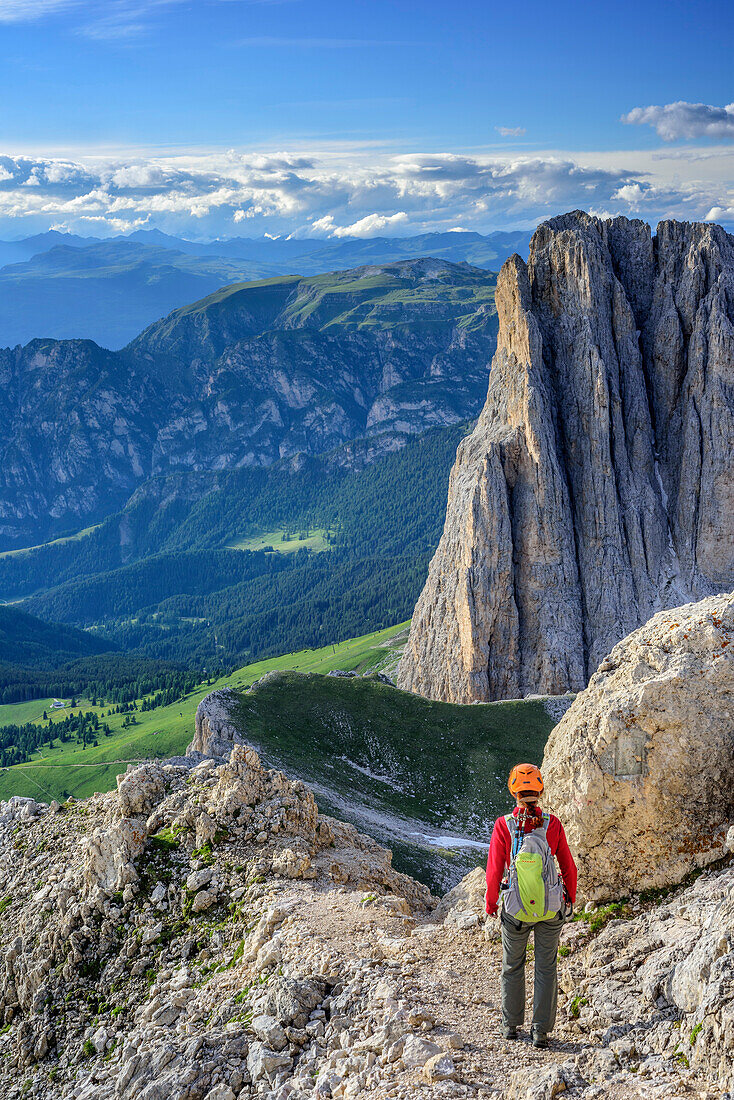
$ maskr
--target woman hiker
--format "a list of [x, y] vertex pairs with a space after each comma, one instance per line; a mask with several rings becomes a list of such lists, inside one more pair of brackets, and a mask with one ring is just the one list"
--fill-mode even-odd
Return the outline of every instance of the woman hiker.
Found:
[[[557, 997], [557, 955], [560, 932], [566, 916], [576, 897], [577, 871], [560, 819], [542, 812], [538, 803], [545, 787], [539, 769], [531, 764], [517, 764], [510, 773], [508, 787], [517, 803], [512, 813], [498, 818], [494, 824], [487, 863], [485, 904], [487, 914], [498, 914], [498, 899], [502, 888], [500, 920], [503, 953], [502, 970], [502, 1013], [504, 1038], [517, 1039], [517, 1028], [523, 1025], [525, 1008], [525, 962], [529, 933], [534, 932], [535, 956], [534, 1000], [531, 1033], [534, 1047], [544, 1048], [555, 1021]], [[562, 880], [558, 879], [554, 858], [558, 859]]]

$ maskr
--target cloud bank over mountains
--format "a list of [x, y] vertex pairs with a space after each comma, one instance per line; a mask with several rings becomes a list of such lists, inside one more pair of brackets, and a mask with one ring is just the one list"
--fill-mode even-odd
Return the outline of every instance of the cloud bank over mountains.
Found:
[[[103, 235], [145, 227], [197, 236], [285, 234], [339, 237], [347, 236], [398, 235], [459, 227], [480, 231], [531, 226], [562, 209], [582, 207], [602, 215], [620, 213], [655, 221], [664, 216], [695, 220], [734, 218], [734, 148], [711, 145], [701, 148], [619, 153], [392, 154], [358, 147], [316, 152], [243, 153], [235, 151], [164, 155], [104, 157], [83, 154], [72, 158], [0, 155], [0, 234], [19, 236], [54, 227], [82, 233]], [[669, 112], [663, 126], [684, 125]], [[628, 118], [640, 112], [669, 111], [653, 107], [635, 109]]]

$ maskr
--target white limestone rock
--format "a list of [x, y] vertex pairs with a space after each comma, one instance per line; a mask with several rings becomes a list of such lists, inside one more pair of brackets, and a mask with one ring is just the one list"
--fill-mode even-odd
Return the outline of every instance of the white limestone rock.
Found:
[[619, 897], [633, 890], [661, 887], [681, 881], [689, 871], [723, 857], [725, 838], [734, 814], [734, 624], [733, 593], [662, 612], [615, 647], [550, 736], [542, 764], [548, 805], [563, 821], [572, 851], [577, 854], [582, 896], [594, 900]]
[[499, 332], [486, 403], [473, 432], [460, 444], [450, 480], [445, 528], [412, 619], [410, 636], [398, 669], [398, 686], [433, 698], [462, 703], [582, 690], [599, 662], [619, 640], [659, 610], [734, 587], [734, 406], [734, 239], [716, 225], [662, 222], [653, 241], [647, 224], [620, 217], [603, 221], [578, 211], [541, 224], [531, 242], [528, 265], [515, 255], [502, 266], [496, 290]]

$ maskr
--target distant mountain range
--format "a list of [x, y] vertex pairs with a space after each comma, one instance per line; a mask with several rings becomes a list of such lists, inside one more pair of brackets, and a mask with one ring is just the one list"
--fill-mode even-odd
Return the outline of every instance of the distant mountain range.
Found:
[[477, 414], [486, 391], [489, 366], [496, 342], [495, 275], [480, 268], [438, 260], [411, 260], [304, 278], [285, 276], [229, 286], [153, 324], [120, 352], [107, 351], [91, 341], [37, 339], [22, 347], [0, 351], [0, 413], [4, 428], [0, 451], [0, 550], [37, 543], [93, 523], [119, 508], [144, 480], [180, 471], [215, 471], [268, 466], [288, 456], [321, 454], [350, 440], [369, 436], [375, 453], [394, 449], [406, 435], [467, 420]]
[[464, 262], [496, 272], [511, 253], [527, 254], [530, 234], [524, 231], [481, 234], [470, 232], [429, 233], [405, 238], [338, 239], [236, 238], [201, 243], [170, 236], [157, 230], [139, 230], [127, 236], [108, 238], [85, 237], [52, 231], [17, 241], [0, 241], [0, 347], [24, 344], [35, 338], [90, 339], [107, 348], [120, 349], [142, 329], [183, 303], [206, 295], [234, 281], [267, 279], [282, 275], [311, 275], [368, 264], [384, 265], [406, 259], [429, 256], [454, 263]]

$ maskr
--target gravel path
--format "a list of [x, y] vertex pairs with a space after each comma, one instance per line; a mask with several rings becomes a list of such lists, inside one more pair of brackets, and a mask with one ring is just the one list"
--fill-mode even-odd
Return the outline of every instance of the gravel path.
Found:
[[398, 912], [387, 912], [381, 900], [356, 907], [354, 892], [317, 894], [296, 918], [300, 935], [308, 938], [313, 950], [351, 947], [354, 952], [381, 964], [388, 979], [396, 988], [395, 999], [415, 1018], [423, 1018], [421, 1027], [427, 1038], [450, 1052], [458, 1070], [457, 1080], [428, 1085], [417, 1070], [405, 1069], [391, 1076], [368, 1094], [378, 1100], [413, 1100], [417, 1097], [477, 1097], [498, 1100], [507, 1096], [509, 1079], [514, 1070], [527, 1068], [530, 1080], [546, 1065], [563, 1062], [593, 1045], [564, 1030], [564, 1015], [560, 1010], [557, 1029], [547, 1050], [536, 1050], [530, 1042], [529, 1025], [532, 1014], [532, 955], [528, 961], [528, 995], [527, 1024], [517, 1041], [506, 1041], [501, 1034], [500, 989], [501, 949], [496, 922], [484, 927], [462, 931], [429, 922], [417, 922]]

